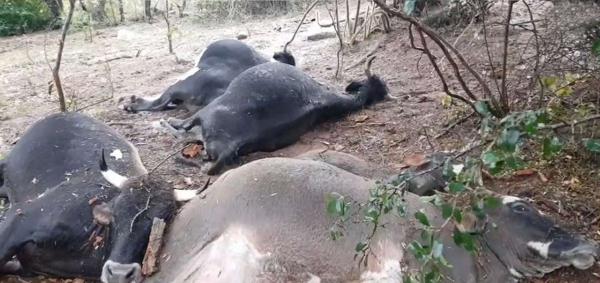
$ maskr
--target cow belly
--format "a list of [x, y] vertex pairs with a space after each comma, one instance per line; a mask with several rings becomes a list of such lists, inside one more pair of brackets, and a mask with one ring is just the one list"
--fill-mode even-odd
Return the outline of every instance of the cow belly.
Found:
[[241, 229], [230, 229], [206, 246], [190, 259], [186, 265], [181, 268], [181, 272], [171, 282], [175, 283], [184, 282], [203, 282], [207, 283], [226, 282], [256, 282], [257, 278], [261, 272], [264, 261], [267, 256], [258, 252], [250, 240], [246, 237]]

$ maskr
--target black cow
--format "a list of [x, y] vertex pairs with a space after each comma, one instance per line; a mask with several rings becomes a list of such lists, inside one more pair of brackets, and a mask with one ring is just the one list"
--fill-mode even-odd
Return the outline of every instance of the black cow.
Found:
[[384, 99], [388, 91], [384, 82], [376, 76], [370, 74], [369, 68], [373, 58], [367, 60], [365, 72], [368, 78], [361, 82], [351, 82], [345, 90], [356, 95], [340, 94], [320, 84], [298, 69], [285, 64], [275, 63], [266, 63], [250, 68], [234, 79], [223, 95], [185, 120], [170, 120], [169, 124], [176, 129], [190, 130], [196, 126], [200, 127], [201, 132], [197, 138], [204, 143], [208, 160], [216, 160], [215, 164], [207, 171], [211, 175], [219, 173], [225, 166], [235, 163], [239, 156], [258, 151], [273, 151], [293, 143], [303, 134], [322, 121], [342, 116]]
[[[202, 54], [196, 66], [186, 73], [176, 83], [171, 86], [157, 99], [148, 99], [131, 97], [131, 102], [125, 106], [125, 110], [130, 112], [147, 111], [159, 111], [173, 109], [180, 105], [184, 105], [192, 110], [196, 110], [206, 105], [224, 93], [230, 82], [242, 72], [254, 66], [270, 61], [251, 47], [240, 41], [231, 39], [225, 39], [211, 43]], [[278, 52], [272, 57], [277, 61], [295, 66], [295, 58], [289, 52]]]
[[[175, 196], [166, 183], [157, 178], [149, 177], [140, 159], [136, 148], [111, 128], [83, 114], [67, 113], [52, 115], [36, 123], [25, 133], [0, 166], [0, 191], [6, 191], [11, 205], [4, 221], [0, 223], [0, 272], [15, 272], [16, 263], [20, 264], [21, 272], [67, 277], [102, 278], [102, 282], [141, 282], [140, 264], [146, 248], [153, 219], [158, 218], [168, 220], [175, 211]], [[109, 155], [109, 169], [102, 153], [105, 149]], [[136, 178], [132, 179], [119, 175], [116, 171]]]

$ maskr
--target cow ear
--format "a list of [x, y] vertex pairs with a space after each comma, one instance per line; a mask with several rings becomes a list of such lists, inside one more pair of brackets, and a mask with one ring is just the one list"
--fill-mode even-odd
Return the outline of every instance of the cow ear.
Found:
[[346, 92], [350, 93], [354, 93], [359, 91], [360, 89], [364, 84], [360, 82], [354, 81], [352, 81], [345, 89]]

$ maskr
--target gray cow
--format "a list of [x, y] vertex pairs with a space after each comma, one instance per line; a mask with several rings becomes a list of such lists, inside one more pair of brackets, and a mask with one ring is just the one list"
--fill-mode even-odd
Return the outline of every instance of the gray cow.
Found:
[[[255, 161], [225, 173], [212, 185], [205, 199], [197, 198], [185, 206], [174, 222], [171, 230], [178, 232], [169, 234], [164, 251], [161, 271], [148, 282], [401, 282], [406, 270], [416, 270], [416, 262], [404, 247], [413, 240], [420, 238], [419, 225], [412, 217], [402, 218], [392, 216], [384, 221], [387, 225], [373, 238], [372, 248], [375, 255], [364, 269], [353, 260], [355, 245], [371, 231], [367, 225], [355, 224], [347, 226], [344, 237], [336, 241], [330, 240], [328, 230], [335, 221], [325, 210], [324, 199], [327, 194], [336, 192], [361, 202], [366, 201], [374, 181], [315, 159], [319, 158], [305, 156], [304, 159], [271, 158]], [[563, 266], [572, 265], [580, 269], [586, 269], [593, 265], [598, 254], [598, 246], [563, 230], [525, 201], [516, 197], [500, 196], [503, 205], [488, 212], [487, 218], [476, 223], [475, 227], [484, 227], [480, 241], [482, 247], [478, 257], [455, 245], [452, 239], [453, 226], [448, 225], [442, 233], [445, 257], [454, 268], [445, 272], [449, 282], [514, 282], [525, 277], [538, 277]], [[416, 195], [408, 193], [406, 197], [409, 213], [422, 210], [430, 216], [431, 221], [438, 224], [443, 220], [437, 208], [420, 201]], [[325, 158], [339, 164], [348, 164], [349, 158]], [[349, 168], [351, 172], [365, 172], [363, 168]]]

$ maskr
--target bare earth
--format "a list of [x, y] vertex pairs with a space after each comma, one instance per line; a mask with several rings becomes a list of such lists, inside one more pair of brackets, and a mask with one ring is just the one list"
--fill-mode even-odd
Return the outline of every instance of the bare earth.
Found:
[[[70, 34], [67, 40], [61, 70], [62, 79], [66, 92], [76, 108], [109, 124], [137, 146], [145, 166], [151, 169], [178, 148], [176, 139], [151, 123], [163, 118], [188, 115], [183, 110], [171, 112], [128, 114], [119, 108], [119, 99], [131, 96], [148, 96], [160, 94], [181, 75], [194, 65], [200, 52], [215, 39], [232, 38], [241, 33], [249, 33], [247, 43], [270, 56], [273, 51], [280, 50], [293, 33], [300, 16], [294, 15], [256, 22], [210, 25], [194, 23], [188, 20], [176, 24], [178, 31], [174, 40], [178, 63], [174, 55], [168, 55], [165, 26], [162, 22], [153, 24], [139, 23], [97, 30], [91, 43], [81, 31]], [[476, 125], [469, 121], [438, 140], [434, 138], [453, 119], [468, 112], [461, 107], [454, 106], [447, 110], [442, 107], [443, 92], [426, 58], [418, 51], [411, 49], [407, 37], [407, 26], [394, 21], [394, 31], [387, 35], [375, 34], [369, 41], [360, 43], [344, 57], [346, 67], [361, 59], [366, 52], [381, 41], [372, 70], [387, 81], [391, 94], [399, 99], [384, 102], [339, 120], [326, 123], [306, 134], [296, 144], [275, 152], [254, 154], [244, 158], [244, 162], [270, 156], [292, 156], [317, 148], [337, 150], [353, 154], [384, 167], [400, 169], [403, 158], [411, 154], [436, 150], [456, 150], [476, 135]], [[55, 57], [56, 43], [59, 35], [57, 31], [0, 39], [0, 157], [5, 156], [27, 127], [42, 117], [57, 111], [58, 105], [54, 88], [51, 96], [47, 93], [51, 75], [43, 53], [46, 41], [48, 58]], [[540, 209], [557, 216], [557, 220], [598, 240], [598, 221], [600, 202], [599, 192], [590, 198], [589, 191], [597, 191], [597, 178], [581, 181], [577, 192], [565, 187], [564, 181], [574, 177], [549, 170], [545, 176], [551, 176], [548, 183], [542, 183], [535, 177], [520, 179], [509, 178], [500, 180], [505, 191], [528, 196], [539, 202]], [[321, 30], [313, 21], [302, 27], [291, 48], [302, 69], [321, 82], [342, 88], [352, 79], [363, 79], [362, 64], [345, 72], [342, 80], [335, 80], [337, 38], [331, 38], [319, 41], [306, 41], [308, 35]], [[207, 177], [195, 169], [170, 159], [156, 171], [170, 181], [174, 188], [200, 187]], [[584, 272], [566, 269], [536, 282], [599, 282], [600, 266]], [[470, 36], [456, 46], [483, 63], [482, 39]], [[4, 278], [0, 282], [40, 282], [39, 280]], [[562, 210], [556, 211], [544, 203], [560, 203]], [[523, 36], [522, 30], [515, 30], [511, 37], [516, 40]], [[490, 40], [500, 41], [500, 35], [493, 35]], [[450, 72], [450, 66], [445, 66], [445, 72]], [[44, 282], [74, 282], [48, 280]], [[193, 183], [184, 182], [189, 177]], [[450, 33], [450, 42], [455, 42]]]

